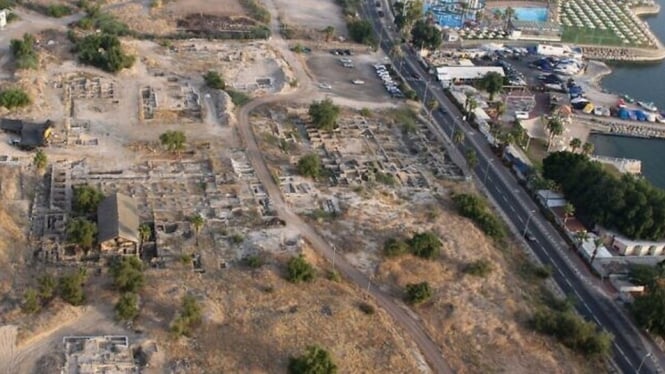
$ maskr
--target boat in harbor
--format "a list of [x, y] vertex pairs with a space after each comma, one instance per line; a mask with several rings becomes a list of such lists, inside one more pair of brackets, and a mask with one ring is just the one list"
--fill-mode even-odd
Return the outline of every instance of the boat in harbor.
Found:
[[638, 105], [644, 109], [649, 111], [652, 112], [657, 112], [658, 110], [658, 109], [654, 104], [653, 102], [649, 102], [637, 101]]
[[629, 95], [625, 94], [621, 96], [623, 98], [625, 102], [630, 103], [634, 103], [635, 101], [635, 99]]

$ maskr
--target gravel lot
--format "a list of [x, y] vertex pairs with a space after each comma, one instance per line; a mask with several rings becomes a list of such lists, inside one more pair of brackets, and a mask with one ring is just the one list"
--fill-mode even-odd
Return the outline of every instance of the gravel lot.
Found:
[[[377, 75], [374, 69], [373, 65], [382, 61], [378, 57], [370, 55], [336, 56], [326, 52], [312, 54], [307, 60], [308, 67], [317, 78], [320, 84], [328, 84], [332, 87], [329, 89], [322, 88], [322, 90], [351, 99], [363, 101], [386, 101], [393, 100], [383, 86], [382, 82]], [[344, 67], [341, 58], [350, 58], [353, 62], [354, 67], [350, 68]], [[352, 80], [361, 80], [365, 82], [361, 85], [353, 84]]]

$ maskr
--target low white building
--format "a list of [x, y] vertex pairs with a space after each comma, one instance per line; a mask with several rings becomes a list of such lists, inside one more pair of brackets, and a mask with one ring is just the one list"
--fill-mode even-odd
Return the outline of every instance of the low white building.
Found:
[[623, 256], [654, 257], [660, 257], [665, 256], [665, 241], [655, 241], [632, 239], [627, 238], [624, 236], [615, 232], [598, 226], [597, 228], [599, 233], [604, 237], [609, 237], [612, 239], [611, 243], [611, 247]]
[[457, 82], [466, 82], [479, 79], [486, 75], [487, 73], [494, 72], [500, 74], [501, 76], [505, 76], [503, 68], [496, 66], [443, 66], [436, 68], [436, 74], [439, 81], [441, 81], [443, 86], [446, 87]]
[[542, 202], [542, 204], [549, 208], [560, 207], [565, 206], [567, 202], [563, 194], [550, 190], [545, 189], [539, 190], [537, 192], [538, 199]]

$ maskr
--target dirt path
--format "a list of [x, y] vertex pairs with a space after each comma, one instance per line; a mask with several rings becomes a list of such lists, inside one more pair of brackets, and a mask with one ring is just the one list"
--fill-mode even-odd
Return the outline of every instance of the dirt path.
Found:
[[[288, 102], [301, 100], [313, 97], [317, 90], [312, 84], [311, 79], [295, 56], [289, 49], [284, 39], [280, 37], [277, 12], [273, 3], [269, 0], [266, 4], [273, 15], [271, 27], [273, 32], [272, 40], [273, 46], [281, 51], [285, 59], [294, 70], [300, 86], [296, 91], [288, 94], [267, 96], [253, 101], [238, 110], [237, 114], [238, 124], [238, 131], [246, 149], [246, 154], [252, 165], [258, 178], [262, 183], [279, 217], [283, 219], [290, 227], [296, 228], [317, 252], [331, 262], [335, 253], [332, 247], [310, 226], [297, 215], [293, 213], [283, 201], [279, 187], [274, 182], [260, 151], [249, 121], [249, 115], [254, 109], [269, 103]], [[453, 373], [443, 357], [440, 347], [433, 341], [418, 318], [403, 304], [376, 287], [371, 287], [371, 279], [350, 264], [341, 256], [336, 256], [335, 262], [341, 275], [353, 283], [361, 290], [366, 290], [375, 300], [413, 340], [421, 351], [433, 372], [440, 373]], [[428, 371], [426, 367], [422, 370]]]

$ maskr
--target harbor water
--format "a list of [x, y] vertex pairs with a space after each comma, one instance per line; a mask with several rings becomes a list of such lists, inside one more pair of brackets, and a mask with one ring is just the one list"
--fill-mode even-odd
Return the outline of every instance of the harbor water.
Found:
[[[613, 93], [629, 95], [637, 100], [652, 102], [658, 106], [661, 111], [665, 111], [665, 61], [657, 63], [645, 64], [611, 64], [612, 72], [601, 81], [603, 88]], [[595, 153], [599, 155], [628, 158], [642, 159], [642, 174], [655, 185], [665, 189], [665, 139], [651, 139], [633, 138], [621, 136], [593, 134], [589, 139], [595, 146]], [[642, 18], [648, 23], [650, 28], [664, 44], [665, 42], [665, 0], [658, 0], [662, 8], [658, 15]]]

